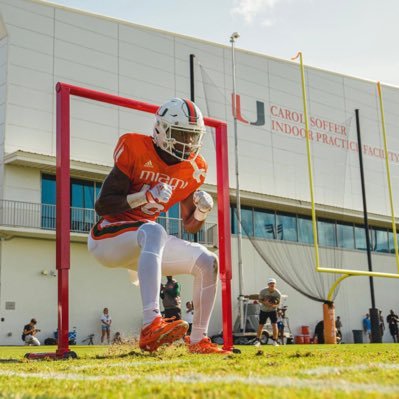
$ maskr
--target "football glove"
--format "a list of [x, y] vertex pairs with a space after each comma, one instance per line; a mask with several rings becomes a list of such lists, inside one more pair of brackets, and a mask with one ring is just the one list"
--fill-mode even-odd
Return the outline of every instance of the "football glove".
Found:
[[170, 199], [172, 195], [173, 191], [173, 187], [168, 184], [164, 183], [159, 183], [153, 187], [146, 192], [146, 197], [148, 202], [151, 203], [167, 203]]
[[214, 204], [213, 201], [212, 197], [208, 193], [204, 191], [199, 190], [194, 192], [193, 197], [193, 202], [196, 207], [194, 214], [194, 218], [199, 221], [201, 221], [205, 220], [208, 214], [212, 209]]

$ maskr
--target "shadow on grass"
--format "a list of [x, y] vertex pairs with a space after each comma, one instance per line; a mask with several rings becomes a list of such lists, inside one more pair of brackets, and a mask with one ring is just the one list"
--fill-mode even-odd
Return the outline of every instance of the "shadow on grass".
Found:
[[114, 359], [130, 357], [137, 357], [148, 358], [150, 354], [136, 351], [129, 351], [131, 352], [123, 353], [111, 353], [103, 355], [96, 355], [95, 358], [98, 359]]
[[20, 359], [0, 359], [0, 364], [5, 363], [22, 363], [22, 360]]

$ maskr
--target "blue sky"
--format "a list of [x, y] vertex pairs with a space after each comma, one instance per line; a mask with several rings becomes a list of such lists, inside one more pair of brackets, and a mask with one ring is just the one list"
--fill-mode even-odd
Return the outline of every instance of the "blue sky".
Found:
[[397, 20], [399, 13], [399, 0], [204, 0], [199, 1], [181, 0], [48, 0], [54, 3], [113, 17], [156, 28], [228, 45], [231, 32], [238, 31], [241, 36], [237, 43], [237, 47], [285, 59], [289, 59], [299, 51], [303, 52], [305, 64], [392, 85], [399, 86], [399, 24]]

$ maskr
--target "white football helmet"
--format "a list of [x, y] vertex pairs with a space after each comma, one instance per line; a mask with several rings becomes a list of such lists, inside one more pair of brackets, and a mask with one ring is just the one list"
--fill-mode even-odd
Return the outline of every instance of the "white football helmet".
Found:
[[161, 106], [156, 113], [156, 121], [154, 127], [153, 138], [156, 145], [163, 150], [181, 161], [188, 160], [191, 154], [195, 158], [198, 154], [202, 144], [202, 137], [206, 130], [202, 114], [198, 107], [192, 101], [178, 98], [173, 98]]

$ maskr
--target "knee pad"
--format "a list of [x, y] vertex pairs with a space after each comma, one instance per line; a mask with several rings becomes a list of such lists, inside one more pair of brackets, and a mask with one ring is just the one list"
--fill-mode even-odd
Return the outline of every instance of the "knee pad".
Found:
[[156, 223], [146, 223], [139, 228], [137, 237], [137, 241], [142, 251], [150, 252], [154, 253], [159, 254], [164, 247], [168, 236], [164, 228], [160, 224]]

